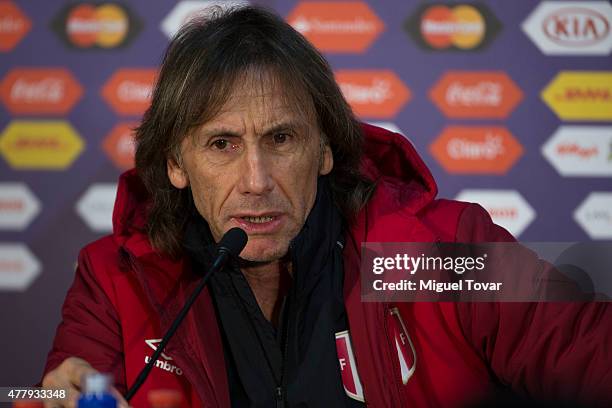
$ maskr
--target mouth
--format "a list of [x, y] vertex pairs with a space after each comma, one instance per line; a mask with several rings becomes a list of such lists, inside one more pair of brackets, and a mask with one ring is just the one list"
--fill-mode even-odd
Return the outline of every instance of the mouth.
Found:
[[240, 218], [248, 222], [257, 224], [261, 224], [272, 221], [275, 217], [273, 216], [244, 216]]
[[262, 214], [238, 214], [232, 217], [233, 222], [243, 229], [248, 233], [255, 234], [268, 234], [276, 232], [282, 225], [284, 217], [282, 213], [266, 213]]

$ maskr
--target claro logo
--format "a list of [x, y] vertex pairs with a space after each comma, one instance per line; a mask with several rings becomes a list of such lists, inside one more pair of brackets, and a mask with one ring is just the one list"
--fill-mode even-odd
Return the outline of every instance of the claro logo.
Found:
[[411, 96], [410, 91], [397, 75], [393, 71], [387, 70], [340, 70], [335, 73], [336, 79], [345, 97], [357, 115], [364, 117], [383, 119], [390, 118], [396, 115], [403, 105], [408, 102]]
[[72, 47], [80, 49], [107, 49], [125, 46], [136, 34], [140, 29], [140, 24], [129, 9], [123, 4], [113, 2], [95, 3], [85, 2], [76, 4], [70, 4], [62, 10], [52, 23], [52, 27], [65, 42]]
[[63, 68], [23, 68], [11, 70], [0, 84], [0, 98], [10, 112], [14, 114], [67, 114], [82, 95], [82, 88], [69, 71]]
[[476, 173], [505, 174], [514, 164], [523, 153], [523, 149], [521, 145], [506, 128], [500, 127], [454, 126], [448, 126], [430, 146], [431, 153], [446, 171], [450, 173]]
[[125, 68], [116, 71], [103, 87], [102, 91], [102, 95], [104, 99], [118, 115], [141, 115], [149, 106], [154, 84], [157, 74], [157, 70], [153, 69], [143, 69]]
[[523, 30], [545, 55], [608, 55], [612, 48], [612, 36], [611, 31], [612, 9], [609, 2], [601, 1], [567, 2], [547, 1], [539, 4], [522, 25]]

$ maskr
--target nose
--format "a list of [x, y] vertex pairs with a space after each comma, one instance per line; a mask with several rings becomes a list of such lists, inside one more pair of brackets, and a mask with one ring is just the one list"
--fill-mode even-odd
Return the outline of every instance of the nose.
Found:
[[272, 190], [274, 185], [271, 175], [271, 163], [266, 159], [265, 155], [258, 146], [250, 146], [242, 157], [241, 170], [239, 188], [241, 194], [260, 195], [264, 195]]

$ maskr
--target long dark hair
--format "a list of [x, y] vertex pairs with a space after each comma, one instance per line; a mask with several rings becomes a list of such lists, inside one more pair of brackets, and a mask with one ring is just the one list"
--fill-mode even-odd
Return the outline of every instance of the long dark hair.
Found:
[[153, 246], [159, 251], [174, 255], [179, 253], [184, 226], [194, 209], [190, 188], [179, 190], [171, 185], [167, 175], [167, 161], [170, 157], [180, 163], [179, 145], [192, 130], [214, 117], [225, 102], [238, 81], [251, 71], [269, 73], [282, 83], [287, 91], [299, 94], [304, 103], [310, 103], [323, 137], [322, 143], [329, 145], [333, 153], [334, 167], [329, 177], [334, 199], [347, 221], [353, 218], [366, 202], [375, 185], [359, 173], [363, 141], [361, 128], [335, 81], [329, 65], [322, 55], [300, 34], [278, 16], [262, 8], [248, 6], [223, 11], [219, 9], [205, 17], [196, 18], [184, 25], [171, 42], [165, 54], [149, 108], [136, 132], [137, 147], [135, 157], [137, 171], [152, 198], [148, 214], [147, 232]]

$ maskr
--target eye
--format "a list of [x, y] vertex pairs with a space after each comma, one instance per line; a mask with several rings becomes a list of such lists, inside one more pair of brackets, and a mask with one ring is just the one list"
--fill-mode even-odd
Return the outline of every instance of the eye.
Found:
[[219, 150], [223, 150], [227, 148], [229, 144], [229, 142], [225, 139], [218, 139], [214, 141], [213, 141], [211, 145], [215, 148]]
[[273, 136], [273, 139], [274, 143], [278, 144], [282, 144], [286, 142], [289, 136], [287, 134], [283, 133], [278, 133]]

